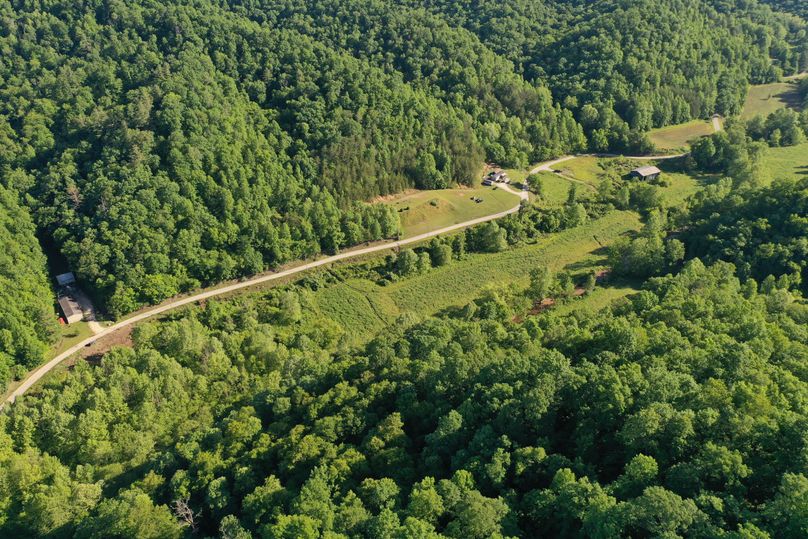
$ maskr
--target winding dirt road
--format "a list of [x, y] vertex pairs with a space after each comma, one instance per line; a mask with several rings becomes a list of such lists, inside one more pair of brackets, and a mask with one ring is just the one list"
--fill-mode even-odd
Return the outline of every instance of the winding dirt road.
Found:
[[386, 242], [367, 247], [351, 249], [338, 254], [303, 264], [283, 271], [263, 274], [235, 284], [213, 289], [171, 301], [134, 315], [104, 329], [58, 355], [34, 371], [0, 403], [0, 411], [6, 403], [11, 403], [18, 397], [23, 395], [49, 372], [62, 362], [96, 341], [125, 328], [174, 309], [263, 283], [268, 282], [354, 257], [392, 249], [419, 242], [440, 235], [501, 218], [519, 211], [522, 201], [528, 200], [528, 192], [518, 192], [503, 184], [497, 184], [499, 188], [520, 198], [520, 202], [511, 209], [460, 223], [401, 240]]
[[[183, 306], [296, 274], [350, 258], [397, 248], [461, 229], [501, 218], [519, 211], [522, 201], [527, 201], [529, 197], [527, 192], [514, 190], [504, 184], [498, 184], [498, 187], [520, 198], [520, 203], [507, 210], [442, 228], [405, 239], [376, 244], [371, 246], [351, 249], [338, 254], [302, 264], [284, 271], [261, 274], [241, 282], [218, 288], [212, 289], [189, 296], [173, 300], [134, 315], [105, 328], [97, 324], [92, 329], [97, 333], [63, 352], [35, 370], [0, 403], [0, 410], [8, 403], [12, 403], [18, 397], [24, 394], [47, 374], [62, 362], [98, 340], [125, 328]], [[569, 155], [540, 164], [530, 171], [531, 175], [545, 170], [552, 172], [555, 165], [582, 156], [580, 155]], [[624, 156], [629, 159], [642, 160], [663, 160], [681, 157], [686, 154], [660, 156]], [[610, 154], [586, 154], [598, 157], [618, 157]]]

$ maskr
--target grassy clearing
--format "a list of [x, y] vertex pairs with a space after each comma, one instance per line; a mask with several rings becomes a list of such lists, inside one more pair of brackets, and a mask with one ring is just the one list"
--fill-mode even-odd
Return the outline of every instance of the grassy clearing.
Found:
[[[589, 156], [583, 156], [563, 163], [559, 165], [562, 176], [551, 173], [545, 173], [545, 189], [548, 193], [548, 198], [563, 203], [566, 199], [570, 182], [563, 177], [571, 178], [596, 188], [603, 180], [610, 168], [621, 177], [635, 167], [645, 165], [655, 165], [664, 171], [662, 178], [668, 185], [661, 187], [663, 197], [667, 206], [673, 206], [684, 202], [686, 198], [698, 191], [702, 186], [714, 180], [712, 176], [702, 175], [692, 175], [673, 171], [672, 162], [668, 160], [650, 161], [634, 161], [623, 158], [601, 158]], [[577, 192], [582, 196], [587, 196], [593, 192], [587, 189], [581, 189]]]
[[600, 183], [604, 169], [601, 165], [606, 159], [590, 156], [583, 156], [557, 164], [555, 170], [560, 172], [564, 175], [595, 187]]
[[[544, 203], [550, 206], [558, 206], [565, 203], [568, 197], [569, 190], [572, 182], [554, 173], [542, 171], [538, 173], [543, 182], [544, 198]], [[586, 196], [592, 191], [588, 189], [578, 189], [578, 195], [582, 197]]]
[[616, 300], [630, 295], [639, 292], [640, 283], [621, 282], [598, 287], [590, 293], [554, 307], [555, 312], [562, 315], [570, 313], [574, 311], [583, 311], [594, 314], [610, 305]]
[[808, 177], [808, 142], [797, 146], [785, 147], [769, 148], [763, 160], [763, 173], [765, 181], [770, 182], [776, 179], [798, 179]]
[[711, 175], [696, 175], [670, 171], [665, 169], [665, 163], [657, 163], [663, 172], [662, 178], [668, 184], [660, 187], [664, 201], [664, 205], [668, 207], [676, 206], [684, 202], [689, 197], [706, 185], [716, 180], [716, 177]]
[[690, 142], [695, 139], [713, 134], [714, 130], [711, 121], [695, 120], [687, 123], [655, 129], [649, 132], [649, 137], [659, 151], [673, 151], [686, 150]]
[[787, 107], [799, 110], [801, 105], [801, 101], [797, 89], [797, 83], [794, 83], [800, 79], [793, 79], [786, 82], [781, 82], [769, 84], [752, 86], [749, 89], [741, 117], [745, 119], [751, 118], [757, 115], [761, 115], [766, 116], [779, 109]]
[[337, 321], [351, 333], [351, 341], [357, 343], [366, 340], [395, 321], [397, 317], [405, 313], [430, 315], [450, 307], [464, 305], [480, 295], [481, 291], [490, 285], [527, 286], [529, 270], [541, 262], [556, 270], [567, 268], [577, 271], [604, 266], [605, 256], [602, 247], [611, 243], [622, 235], [639, 229], [640, 223], [637, 215], [631, 212], [615, 212], [580, 227], [544, 237], [534, 244], [499, 253], [487, 254], [471, 254], [466, 259], [387, 286], [380, 286], [366, 280], [354, 279], [317, 291], [313, 295], [313, 301], [321, 314]]
[[59, 327], [59, 333], [55, 344], [47, 353], [45, 359], [46, 361], [60, 354], [64, 351], [93, 335], [93, 333], [87, 322], [82, 321], [68, 325], [63, 325]]
[[504, 169], [510, 179], [512, 184], [514, 188], [519, 188], [525, 182], [528, 175], [528, 171], [524, 170], [514, 169]]
[[[518, 202], [518, 198], [503, 190], [490, 187], [481, 187], [427, 191], [418, 191], [388, 199], [382, 202], [391, 205], [399, 211], [404, 238], [413, 236], [476, 218], [504, 211], [515, 206]], [[481, 198], [484, 202], [476, 203], [473, 198]]]

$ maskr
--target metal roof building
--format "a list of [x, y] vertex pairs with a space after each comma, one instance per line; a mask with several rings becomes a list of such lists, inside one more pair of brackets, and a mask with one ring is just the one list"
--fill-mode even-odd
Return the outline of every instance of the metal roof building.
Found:
[[66, 322], [69, 324], [81, 321], [84, 316], [81, 308], [77, 301], [71, 295], [61, 295], [58, 300], [59, 306], [64, 316]]
[[76, 283], [75, 275], [71, 271], [66, 273], [60, 274], [56, 276], [56, 280], [59, 286], [65, 286]]
[[645, 180], [654, 180], [661, 174], [661, 170], [655, 166], [645, 166], [634, 169], [630, 172], [630, 176], [635, 178], [639, 178]]

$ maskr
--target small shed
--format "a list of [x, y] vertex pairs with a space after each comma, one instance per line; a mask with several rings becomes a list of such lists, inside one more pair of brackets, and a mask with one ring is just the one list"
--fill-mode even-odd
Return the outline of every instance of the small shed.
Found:
[[56, 280], [59, 286], [67, 286], [73, 284], [75, 284], [76, 280], [75, 276], [71, 271], [66, 273], [60, 274], [56, 276]]
[[641, 179], [647, 181], [652, 181], [657, 179], [661, 173], [661, 170], [655, 166], [645, 166], [634, 169], [628, 174], [632, 178], [636, 178]]
[[65, 321], [70, 324], [83, 320], [84, 315], [80, 305], [78, 303], [71, 295], [66, 294], [59, 297], [58, 300], [59, 306], [64, 316]]

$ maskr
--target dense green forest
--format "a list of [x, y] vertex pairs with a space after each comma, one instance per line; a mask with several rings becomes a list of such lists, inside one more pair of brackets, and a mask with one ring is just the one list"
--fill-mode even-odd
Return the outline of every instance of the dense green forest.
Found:
[[[366, 0], [132, 0], [0, 0], [0, 385], [40, 362], [54, 334], [53, 294], [38, 237], [46, 237], [108, 313], [117, 316], [193, 288], [400, 233], [399, 215], [388, 206], [363, 201], [412, 187], [430, 189], [476, 182], [486, 160], [517, 168], [570, 151], [649, 151], [648, 129], [719, 113], [729, 116], [725, 130], [698, 140], [689, 156], [662, 164], [664, 176], [654, 183], [635, 182], [617, 173], [629, 160], [603, 167], [597, 185], [571, 184], [564, 203], [548, 205], [540, 173], [525, 180], [536, 198], [513, 215], [377, 259], [307, 275], [296, 283], [187, 307], [118, 335], [123, 344], [58, 371], [0, 412], [0, 537], [99, 538], [497, 538], [526, 537], [794, 539], [808, 537], [808, 303], [808, 180], [763, 182], [763, 158], [773, 147], [801, 145], [808, 139], [808, 114], [785, 109], [746, 121], [737, 120], [748, 84], [774, 81], [808, 68], [807, 22], [753, 0]], [[553, 271], [538, 258], [520, 287], [490, 285], [476, 299], [430, 315], [411, 311], [363, 342], [322, 310], [315, 295], [332, 284], [359, 281], [386, 288], [473, 257], [515, 249], [617, 210], [637, 212], [643, 229], [598, 250], [591, 259]], [[708, 184], [682, 204], [671, 208], [662, 196], [670, 170]], [[573, 307], [610, 280], [634, 291], [597, 312]]]
[[[178, 537], [192, 533], [237, 537], [493, 537], [550, 535], [556, 537], [803, 537], [808, 530], [805, 446], [808, 342], [803, 330], [808, 311], [781, 280], [762, 285], [735, 277], [734, 267], [722, 261], [709, 267], [694, 259], [676, 275], [648, 280], [642, 292], [596, 316], [544, 314], [513, 322], [522, 294], [532, 295], [543, 274], [525, 291], [491, 291], [465, 308], [420, 322], [406, 318], [359, 350], [341, 345], [344, 329], [314, 311], [305, 286], [196, 307], [136, 330], [133, 347], [113, 350], [96, 366], [83, 363], [3, 414], [0, 450], [0, 531], [9, 536]], [[786, 225], [781, 236], [798, 243], [805, 232]], [[750, 251], [736, 260], [752, 265], [760, 254]]]
[[592, 150], [632, 150], [641, 146], [636, 133], [718, 112], [728, 117], [741, 111], [747, 83], [761, 83], [808, 69], [808, 47], [805, 23], [771, 11], [755, 2], [735, 1], [662, 0], [585, 2], [559, 0], [543, 3], [526, 0], [468, 2], [429, 0], [426, 4], [455, 24], [462, 25], [481, 37], [488, 46], [515, 62], [528, 80], [544, 80], [564, 106], [574, 111], [590, 138], [589, 145]]
[[770, 81], [799, 70], [805, 62], [806, 24], [752, 2], [689, 0], [579, 3], [546, 0], [466, 3], [334, 0], [314, 2], [101, 1], [79, 2], [0, 2], [0, 163], [4, 186], [22, 194], [40, 232], [49, 236], [99, 302], [114, 316], [204, 284], [245, 275], [290, 261], [397, 234], [396, 217], [379, 206], [372, 208], [357, 202], [410, 187], [431, 188], [476, 181], [484, 159], [515, 167], [580, 149], [634, 151], [650, 149], [644, 130], [716, 112], [731, 114], [740, 108], [747, 83]]
[[15, 193], [0, 185], [0, 277], [0, 358], [0, 389], [4, 388], [10, 379], [23, 373], [39, 364], [55, 332], [54, 299], [47, 272], [45, 257], [35, 236], [35, 227], [27, 211], [19, 204]]
[[801, 0], [761, 0], [765, 3], [770, 5], [774, 9], [792, 13], [799, 16], [804, 20], [808, 20], [808, 4]]
[[724, 260], [734, 263], [743, 278], [754, 278], [770, 289], [775, 287], [808, 291], [808, 211], [808, 179], [798, 183], [780, 182], [758, 191], [744, 190], [734, 193], [728, 182], [710, 187], [698, 196], [690, 212], [690, 224], [684, 238], [692, 255], [711, 261]]

